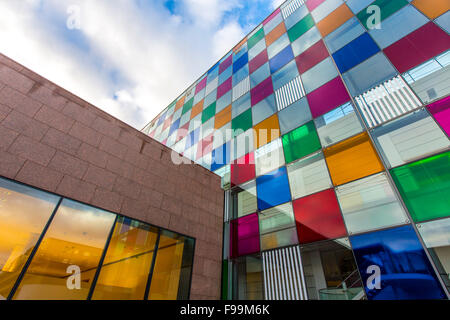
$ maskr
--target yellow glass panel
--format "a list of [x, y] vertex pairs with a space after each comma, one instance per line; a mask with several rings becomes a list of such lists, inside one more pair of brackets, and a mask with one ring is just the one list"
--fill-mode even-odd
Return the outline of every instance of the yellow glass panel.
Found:
[[414, 6], [424, 13], [427, 17], [431, 19], [435, 19], [449, 10], [450, 10], [450, 1], [448, 0], [414, 0], [412, 3]]
[[188, 292], [185, 292], [188, 288], [191, 266], [192, 262], [190, 258], [183, 259], [193, 254], [192, 245], [193, 240], [164, 230], [161, 235], [156, 258], [148, 299], [151, 300], [175, 300], [178, 298], [187, 299]]
[[0, 178], [0, 300], [6, 299], [10, 292], [16, 280], [57, 204], [59, 197], [6, 180]]
[[87, 298], [90, 286], [115, 218], [114, 214], [65, 199], [61, 204], [49, 228], [13, 298], [20, 300], [36, 299], [45, 300], [82, 300]]
[[339, 185], [385, 170], [371, 142], [367, 133], [363, 133], [339, 143], [324, 150], [331, 177], [334, 185]]
[[143, 300], [150, 270], [153, 255], [157, 238], [158, 229], [142, 223], [126, 218], [121, 217], [116, 225], [97, 281], [92, 299], [97, 300]]
[[280, 137], [280, 130], [279, 126], [278, 117], [276, 113], [270, 117], [254, 126], [254, 148], [257, 149], [266, 144]]

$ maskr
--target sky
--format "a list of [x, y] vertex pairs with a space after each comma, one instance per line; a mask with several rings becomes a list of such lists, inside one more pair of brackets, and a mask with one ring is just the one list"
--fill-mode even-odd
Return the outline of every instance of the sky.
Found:
[[275, 9], [281, 4], [284, 0], [0, 0], [0, 52], [53, 82], [139, 130], [156, 116]]

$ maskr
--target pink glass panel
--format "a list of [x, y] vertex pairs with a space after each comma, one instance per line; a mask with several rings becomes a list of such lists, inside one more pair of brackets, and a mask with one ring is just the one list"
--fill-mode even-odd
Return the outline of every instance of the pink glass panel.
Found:
[[232, 62], [232, 55], [231, 55], [219, 65], [219, 74], [220, 74], [224, 71], [230, 66], [231, 66]]
[[231, 165], [231, 186], [239, 185], [252, 179], [255, 178], [255, 168], [254, 153], [252, 152], [234, 161]]
[[206, 77], [198, 83], [196, 87], [195, 94], [196, 94], [205, 88], [207, 83], [207, 77]]
[[312, 11], [322, 3], [326, 0], [308, 0], [306, 3], [307, 6], [310, 11]]
[[279, 7], [278, 9], [271, 14], [263, 23], [263, 25], [265, 25], [271, 21], [280, 11]]
[[343, 104], [350, 100], [350, 97], [342, 81], [339, 77], [335, 78], [321, 87], [308, 94], [307, 97], [309, 104], [312, 116], [315, 118], [330, 111]]
[[262, 66], [262, 65], [268, 61], [268, 57], [267, 50], [265, 49], [253, 59], [249, 62], [249, 69], [250, 73], [252, 73]]
[[303, 53], [296, 57], [297, 66], [300, 73], [304, 73], [305, 72], [329, 56], [328, 52], [322, 40], [320, 40]]
[[270, 95], [274, 92], [273, 87], [272, 81], [271, 77], [269, 77], [251, 90], [251, 102], [252, 106], [253, 106], [261, 101]]
[[217, 92], [217, 99], [219, 99], [225, 94], [232, 89], [232, 77], [230, 77], [223, 83], [218, 87]]
[[255, 213], [230, 221], [230, 256], [233, 258], [240, 256], [256, 253], [260, 251], [259, 228], [258, 216], [257, 213]]
[[198, 143], [198, 147], [197, 151], [196, 160], [209, 153], [212, 152], [213, 146], [213, 141], [214, 135], [213, 133], [203, 139], [202, 141]]
[[401, 73], [402, 73], [418, 65], [450, 48], [450, 36], [432, 22], [430, 22], [388, 47], [384, 49], [386, 55], [397, 69]]
[[448, 135], [450, 135], [450, 96], [435, 102], [431, 104], [427, 107], [429, 111], [434, 117], [441, 127], [447, 134]]

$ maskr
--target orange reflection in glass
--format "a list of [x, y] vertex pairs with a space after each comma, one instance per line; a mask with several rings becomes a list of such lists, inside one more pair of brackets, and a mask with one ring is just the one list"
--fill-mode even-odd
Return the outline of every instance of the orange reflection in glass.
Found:
[[371, 142], [367, 133], [362, 133], [328, 148], [323, 151], [327, 162], [332, 180], [334, 185], [339, 185], [385, 170]]

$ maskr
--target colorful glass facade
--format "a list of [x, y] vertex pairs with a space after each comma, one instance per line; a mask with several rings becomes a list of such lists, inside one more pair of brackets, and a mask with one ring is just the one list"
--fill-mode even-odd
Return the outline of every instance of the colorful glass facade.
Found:
[[193, 161], [222, 176], [226, 194], [223, 299], [447, 299], [450, 285], [450, 235], [448, 225], [450, 214], [450, 96], [450, 49], [449, 2], [440, 0], [289, 0], [284, 3], [143, 129], [145, 133]]

